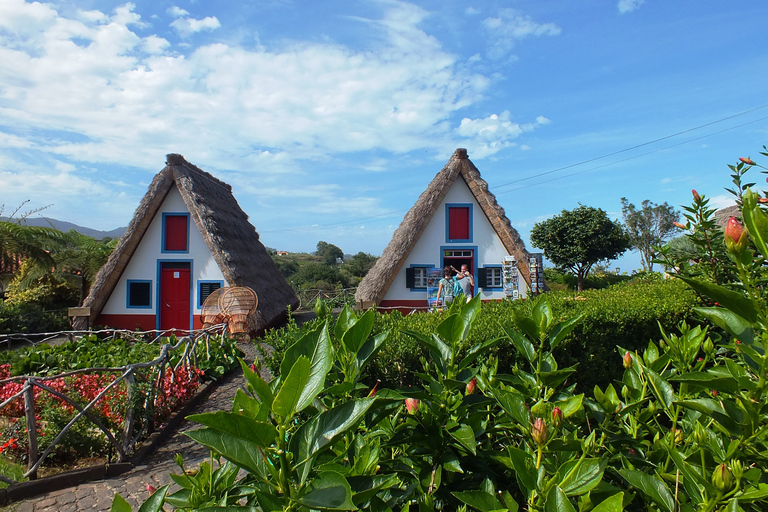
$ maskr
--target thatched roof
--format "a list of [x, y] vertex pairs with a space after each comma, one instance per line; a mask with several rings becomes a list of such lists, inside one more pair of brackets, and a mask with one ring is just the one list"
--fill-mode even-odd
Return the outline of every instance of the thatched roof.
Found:
[[[174, 184], [178, 189], [194, 223], [202, 235], [229, 286], [247, 286], [255, 291], [259, 299], [255, 322], [257, 331], [273, 325], [285, 315], [288, 306], [297, 307], [299, 302], [292, 288], [285, 280], [260, 241], [258, 234], [233, 196], [231, 186], [186, 161], [182, 155], [169, 154], [164, 168], [155, 177], [136, 211], [133, 219], [107, 262], [99, 271], [84, 306], [91, 308], [90, 322], [91, 326], [102, 310], [168, 193]], [[85, 318], [77, 318], [76, 328], [85, 328]]]
[[716, 211], [714, 214], [717, 224], [724, 230], [729, 218], [733, 216], [741, 218], [741, 209], [737, 205], [733, 205], [721, 209]]
[[382, 255], [360, 284], [355, 297], [357, 302], [366, 305], [372, 302], [378, 305], [384, 297], [395, 278], [448, 192], [457, 179], [463, 179], [509, 254], [517, 258], [520, 274], [526, 283], [530, 285], [528, 262], [529, 255], [519, 234], [512, 226], [503, 209], [497, 202], [495, 197], [488, 189], [487, 183], [482, 179], [478, 170], [468, 158], [466, 149], [458, 148], [443, 169], [438, 173], [405, 216]]

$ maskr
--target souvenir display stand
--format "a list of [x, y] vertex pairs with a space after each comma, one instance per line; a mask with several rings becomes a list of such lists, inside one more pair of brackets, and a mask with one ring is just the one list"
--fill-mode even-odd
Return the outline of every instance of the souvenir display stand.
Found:
[[519, 275], [517, 267], [517, 263], [514, 256], [505, 256], [502, 267], [503, 287], [505, 298], [512, 300], [515, 300], [519, 298]]
[[543, 253], [531, 253], [529, 261], [531, 288], [532, 295], [536, 295], [544, 290], [543, 260]]

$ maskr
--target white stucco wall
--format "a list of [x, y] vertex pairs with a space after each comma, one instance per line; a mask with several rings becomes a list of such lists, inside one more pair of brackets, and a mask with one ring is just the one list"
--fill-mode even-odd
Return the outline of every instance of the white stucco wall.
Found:
[[[103, 310], [102, 314], [155, 314], [157, 298], [158, 260], [169, 261], [192, 261], [191, 268], [192, 293], [194, 313], [199, 315], [198, 298], [198, 281], [222, 281], [224, 286], [228, 285], [212, 254], [192, 218], [189, 219], [189, 253], [161, 253], [163, 213], [187, 213], [188, 211], [177, 188], [173, 185], [167, 196], [151, 223]], [[151, 308], [143, 309], [127, 308], [127, 280], [151, 280]]]
[[[428, 265], [439, 268], [443, 267], [443, 249], [473, 249], [475, 253], [475, 267], [474, 274], [477, 279], [477, 269], [489, 265], [501, 265], [507, 252], [498, 236], [463, 179], [459, 178], [455, 182], [438, 208], [429, 224], [411, 252], [386, 294], [383, 300], [418, 300], [423, 298], [426, 305], [426, 291], [412, 291], [406, 287], [405, 269], [415, 265]], [[472, 204], [472, 242], [449, 243], [446, 240], [446, 204], [453, 203]], [[483, 299], [504, 299], [504, 290], [493, 291], [477, 288]], [[525, 283], [521, 280], [521, 297], [526, 296]]]

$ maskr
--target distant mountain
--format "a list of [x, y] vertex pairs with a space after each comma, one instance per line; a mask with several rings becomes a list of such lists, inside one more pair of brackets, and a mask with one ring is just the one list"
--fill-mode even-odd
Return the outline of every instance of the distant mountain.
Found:
[[[82, 234], [93, 238], [99, 240], [106, 238], [119, 238], [126, 231], [126, 227], [117, 228], [109, 231], [103, 231], [81, 226], [65, 221], [42, 217], [26, 218], [23, 222], [27, 225], [32, 226], [52, 227], [61, 231], [66, 232], [72, 229]], [[0, 220], [9, 220], [5, 217], [0, 217]]]

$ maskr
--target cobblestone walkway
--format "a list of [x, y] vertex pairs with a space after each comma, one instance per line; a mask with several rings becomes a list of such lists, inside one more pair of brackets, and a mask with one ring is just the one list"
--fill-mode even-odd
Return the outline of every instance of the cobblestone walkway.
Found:
[[[20, 502], [12, 503], [0, 511], [5, 512], [52, 512], [109, 511], [115, 494], [120, 494], [135, 510], [150, 496], [146, 485], [151, 485], [157, 488], [172, 482], [169, 473], [179, 473], [179, 468], [173, 461], [173, 456], [177, 453], [183, 454], [186, 468], [194, 468], [209, 457], [209, 451], [204, 447], [195, 443], [182, 433], [187, 430], [196, 428], [200, 425], [184, 420], [167, 442], [147, 457], [143, 464], [126, 473], [114, 478], [89, 482], [70, 488], [56, 491]], [[229, 410], [237, 388], [244, 385], [241, 368], [227, 376], [192, 413], [199, 413], [220, 410]], [[240, 348], [246, 352], [246, 361], [253, 361], [256, 352], [254, 345], [249, 344], [240, 344]], [[172, 493], [180, 488], [175, 483], [171, 488]]]

